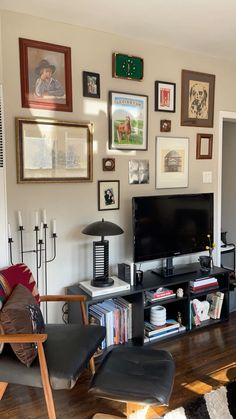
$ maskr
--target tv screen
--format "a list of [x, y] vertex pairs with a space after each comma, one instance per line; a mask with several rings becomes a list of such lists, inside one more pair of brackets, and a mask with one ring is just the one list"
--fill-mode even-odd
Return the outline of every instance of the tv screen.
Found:
[[208, 244], [207, 234], [210, 234], [213, 240], [213, 193], [203, 193], [199, 194], [171, 195], [157, 196], [133, 197], [132, 201], [133, 217], [134, 252], [134, 262], [142, 262], [162, 258], [166, 258], [203, 251]]

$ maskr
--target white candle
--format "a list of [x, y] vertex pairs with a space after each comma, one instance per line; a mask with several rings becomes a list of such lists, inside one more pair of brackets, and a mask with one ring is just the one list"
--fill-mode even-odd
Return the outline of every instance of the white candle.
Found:
[[47, 209], [43, 209], [43, 224], [47, 224], [46, 210]]
[[56, 234], [56, 219], [53, 219], [53, 234]]
[[39, 240], [42, 240], [43, 236], [43, 222], [41, 222], [40, 227], [39, 236]]
[[23, 225], [21, 211], [18, 211], [18, 219], [19, 227], [22, 227]]
[[35, 213], [35, 227], [38, 227], [39, 225], [39, 214], [37, 210]]
[[11, 231], [11, 227], [9, 222], [8, 224], [8, 238], [12, 238]]

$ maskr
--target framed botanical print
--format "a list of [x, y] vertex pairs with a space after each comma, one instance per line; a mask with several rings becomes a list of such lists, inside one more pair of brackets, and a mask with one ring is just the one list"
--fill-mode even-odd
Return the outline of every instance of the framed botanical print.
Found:
[[175, 112], [175, 97], [176, 85], [177, 84], [168, 82], [160, 81], [155, 81], [155, 111], [168, 112]]
[[71, 50], [69, 47], [21, 38], [19, 38], [20, 64], [21, 91], [22, 107], [63, 111], [72, 112], [72, 89], [71, 66]]
[[100, 98], [100, 76], [98, 73], [86, 72], [88, 71], [83, 71], [83, 96], [85, 97]]
[[156, 188], [179, 188], [188, 186], [188, 160], [189, 138], [162, 137], [156, 137]]
[[214, 115], [214, 102], [215, 80], [215, 75], [186, 70], [182, 70], [182, 83], [181, 106], [181, 125], [184, 126], [211, 127], [213, 127]]
[[99, 211], [104, 210], [115, 210], [119, 209], [120, 205], [120, 181], [118, 180], [111, 181], [107, 180], [102, 180], [104, 181], [98, 181], [98, 209]]
[[127, 93], [115, 92], [109, 91], [109, 148], [113, 149], [134, 150], [147, 150], [148, 113], [148, 96], [144, 95], [139, 95]]

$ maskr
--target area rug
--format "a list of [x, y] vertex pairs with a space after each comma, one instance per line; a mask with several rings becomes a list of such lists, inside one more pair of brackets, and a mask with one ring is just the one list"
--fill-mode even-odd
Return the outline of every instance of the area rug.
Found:
[[236, 381], [231, 381], [226, 386], [222, 386], [217, 389], [212, 391], [189, 402], [184, 406], [176, 409], [167, 413], [162, 419], [232, 419], [236, 419]]

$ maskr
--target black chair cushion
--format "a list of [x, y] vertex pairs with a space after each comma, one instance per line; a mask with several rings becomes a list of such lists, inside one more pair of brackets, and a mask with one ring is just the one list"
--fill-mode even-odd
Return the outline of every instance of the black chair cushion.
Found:
[[175, 368], [173, 359], [170, 353], [164, 350], [158, 350], [141, 347], [119, 347], [110, 351], [104, 360], [93, 378], [89, 391], [99, 397], [122, 401], [153, 405], [159, 404], [164, 405], [168, 404], [173, 385]]
[[[53, 389], [71, 389], [75, 384], [79, 376], [81, 371], [88, 363], [91, 357], [94, 353], [105, 336], [105, 328], [96, 325], [80, 326], [77, 324], [55, 324], [57, 325], [48, 324], [45, 331], [48, 335], [48, 339], [44, 344], [45, 355], [49, 372], [50, 382]], [[5, 345], [3, 352], [0, 356], [0, 382], [7, 382], [38, 387], [42, 387], [42, 384], [38, 357], [29, 368], [21, 364], [8, 345]]]

